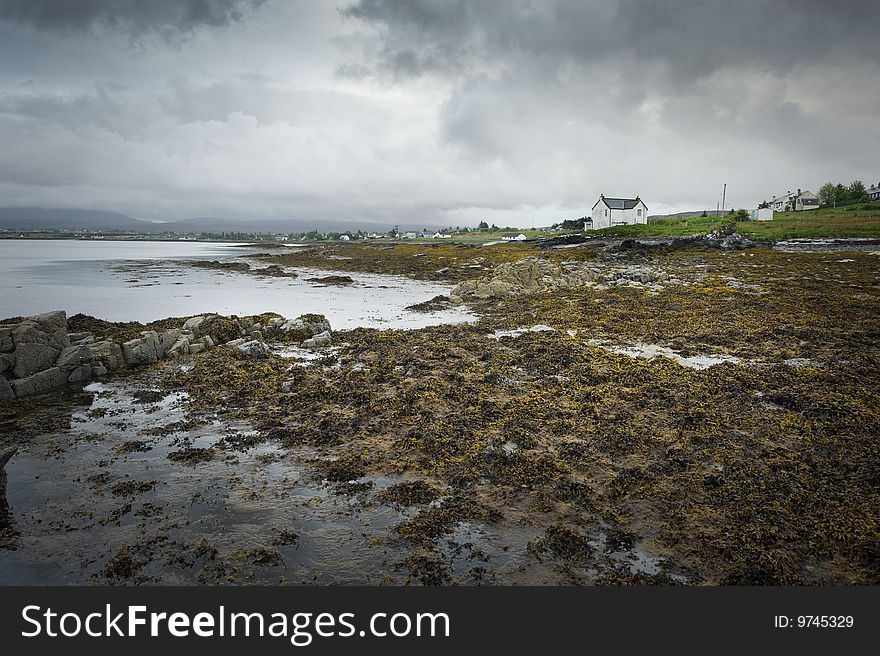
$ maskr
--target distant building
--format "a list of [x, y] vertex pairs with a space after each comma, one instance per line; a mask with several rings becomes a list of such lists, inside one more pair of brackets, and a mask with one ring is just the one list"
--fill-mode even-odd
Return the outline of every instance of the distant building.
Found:
[[506, 233], [501, 235], [501, 241], [522, 241], [527, 239], [526, 235], [522, 233]]
[[451, 238], [453, 236], [450, 234], [445, 234], [438, 231], [438, 232], [433, 233], [432, 238], [436, 238], [443, 239]]
[[418, 235], [416, 232], [408, 231], [402, 235], [402, 238], [407, 239], [414, 239], [418, 237]]
[[770, 208], [758, 208], [760, 209], [751, 210], [751, 219], [758, 221], [769, 221], [773, 220], [774, 210]]
[[348, 241], [351, 239], [349, 235], [343, 234], [341, 235], [340, 235], [339, 239], [344, 241]]
[[591, 229], [599, 229], [619, 225], [646, 224], [648, 209], [644, 202], [637, 195], [634, 199], [622, 198], [610, 198], [602, 195], [592, 209], [591, 216]]
[[874, 201], [880, 200], [880, 182], [876, 183], [878, 184], [872, 186], [866, 190], [867, 195], [869, 200]]
[[769, 204], [771, 210], [778, 211], [800, 211], [819, 208], [819, 200], [817, 196], [811, 192], [798, 189], [796, 193], [788, 192], [781, 196], [772, 198]]

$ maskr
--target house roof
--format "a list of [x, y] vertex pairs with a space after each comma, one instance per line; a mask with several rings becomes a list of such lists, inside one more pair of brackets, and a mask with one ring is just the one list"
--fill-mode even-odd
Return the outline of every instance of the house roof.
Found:
[[634, 199], [622, 198], [612, 198], [601, 196], [599, 200], [593, 207], [594, 209], [600, 202], [604, 202], [609, 209], [629, 210], [635, 207], [639, 203], [645, 204], [638, 196]]

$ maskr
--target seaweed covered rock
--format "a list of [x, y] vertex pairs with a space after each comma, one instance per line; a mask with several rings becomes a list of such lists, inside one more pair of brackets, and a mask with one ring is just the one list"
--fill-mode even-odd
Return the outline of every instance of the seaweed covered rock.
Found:
[[655, 265], [622, 266], [586, 264], [575, 262], [556, 263], [541, 258], [529, 257], [516, 262], [504, 263], [498, 266], [488, 275], [460, 283], [449, 296], [453, 302], [498, 300], [510, 297], [531, 295], [566, 288], [571, 288], [586, 285], [660, 285], [671, 281], [669, 275], [661, 268]]

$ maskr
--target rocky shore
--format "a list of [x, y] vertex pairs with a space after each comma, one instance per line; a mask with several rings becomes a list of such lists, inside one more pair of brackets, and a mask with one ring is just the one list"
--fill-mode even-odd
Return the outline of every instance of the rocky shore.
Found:
[[104, 377], [117, 370], [153, 364], [166, 358], [174, 358], [197, 353], [222, 344], [250, 355], [259, 355], [269, 351], [263, 339], [272, 338], [296, 341], [307, 349], [330, 339], [330, 325], [322, 316], [305, 315], [293, 320], [277, 316], [251, 317], [225, 317], [214, 314], [194, 316], [181, 321], [178, 327], [170, 327], [165, 330], [143, 330], [138, 337], [119, 342], [91, 331], [70, 332], [65, 311], [56, 311], [15, 320], [7, 320], [0, 325], [0, 400], [43, 393], [74, 383], [83, 383]]
[[[461, 303], [480, 315], [478, 322], [404, 330], [358, 329], [332, 333], [317, 315], [291, 322], [271, 314], [240, 319], [211, 315], [146, 324], [110, 323], [78, 315], [68, 318], [65, 347], [61, 320], [18, 319], [0, 324], [14, 348], [13, 323], [49, 348], [23, 350], [22, 364], [43, 359], [52, 370], [65, 350], [107, 342], [125, 366], [88, 388], [74, 383], [54, 393], [0, 403], [0, 447], [19, 448], [7, 467], [17, 502], [11, 505], [21, 562], [53, 562], [62, 551], [71, 564], [51, 582], [202, 583], [741, 585], [875, 585], [879, 582], [880, 450], [880, 257], [866, 252], [796, 253], [691, 242], [685, 244], [597, 243], [478, 246], [427, 244], [319, 246], [263, 258], [270, 264], [337, 271], [391, 273], [448, 282], [450, 293], [411, 306], [412, 311], [433, 312]], [[167, 357], [185, 336], [190, 356]], [[3, 375], [11, 379], [19, 356], [12, 354]]]

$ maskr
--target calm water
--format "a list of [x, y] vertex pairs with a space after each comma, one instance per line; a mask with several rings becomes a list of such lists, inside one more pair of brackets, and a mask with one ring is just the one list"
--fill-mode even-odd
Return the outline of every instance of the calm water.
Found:
[[299, 278], [262, 278], [240, 273], [195, 269], [185, 264], [186, 259], [231, 259], [258, 251], [226, 243], [38, 240], [0, 240], [0, 318], [64, 309], [69, 314], [82, 313], [113, 321], [150, 321], [170, 317], [212, 312], [243, 315], [272, 311], [291, 318], [306, 313], [326, 314], [334, 329], [365, 327], [417, 328], [429, 325], [467, 321], [472, 318], [467, 312], [455, 310], [425, 314], [408, 311], [405, 307], [450, 292], [450, 287], [392, 276], [350, 274], [357, 284], [347, 287], [327, 287], [307, 282], [305, 278], [333, 273], [296, 268]]

